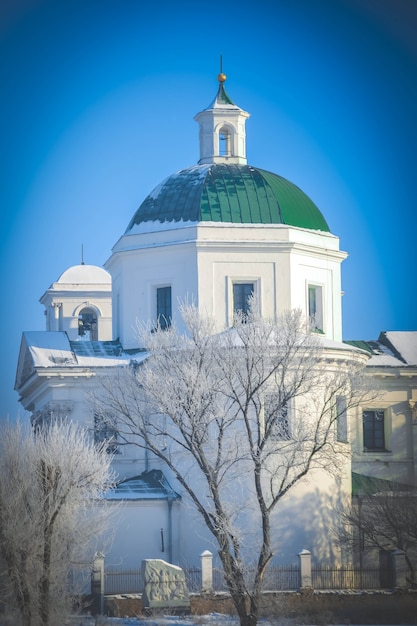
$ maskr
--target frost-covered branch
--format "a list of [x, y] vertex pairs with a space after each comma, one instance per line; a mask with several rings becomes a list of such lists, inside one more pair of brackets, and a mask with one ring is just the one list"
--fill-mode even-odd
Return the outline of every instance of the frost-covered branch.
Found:
[[[362, 401], [365, 392], [357, 382], [364, 362], [348, 349], [327, 351], [321, 337], [311, 332], [299, 311], [288, 312], [275, 320], [261, 319], [255, 301], [248, 316], [236, 315], [233, 326], [215, 335], [213, 322], [202, 317], [194, 306], [184, 306], [180, 309], [188, 333], [180, 334], [175, 327], [141, 334], [141, 343], [147, 347], [148, 356], [137, 368], [119, 372], [104, 382], [100, 393], [101, 401], [117, 413], [122, 433], [126, 441], [142, 447], [166, 465], [195, 505], [217, 543], [227, 582], [242, 623], [255, 624], [263, 577], [275, 549], [271, 538], [271, 519], [280, 500], [314, 470], [320, 469], [336, 474], [339, 456], [348, 454], [347, 441], [338, 440], [337, 422]], [[255, 516], [258, 533], [257, 573], [253, 587], [248, 589], [244, 578], [245, 556], [241, 546], [248, 544], [247, 529], [242, 521], [248, 510]]]

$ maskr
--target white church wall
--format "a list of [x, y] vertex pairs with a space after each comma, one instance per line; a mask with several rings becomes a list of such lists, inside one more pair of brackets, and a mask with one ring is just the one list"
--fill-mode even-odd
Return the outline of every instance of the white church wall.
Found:
[[342, 341], [342, 318], [341, 301], [340, 262], [318, 257], [313, 258], [303, 252], [295, 251], [291, 254], [291, 265], [290, 269], [291, 281], [290, 291], [291, 295], [291, 309], [301, 309], [309, 318], [308, 287], [315, 287], [319, 289], [322, 311], [318, 325], [328, 339], [336, 341]]
[[350, 502], [350, 462], [348, 458], [344, 458], [341, 462], [341, 477], [337, 478], [321, 470], [313, 470], [308, 477], [294, 488], [278, 505], [272, 522], [274, 550], [273, 564], [296, 563], [296, 556], [302, 548], [309, 550], [314, 556], [315, 562], [322, 564], [329, 564], [340, 565], [349, 561], [349, 557], [341, 552], [337, 539], [337, 532], [340, 522], [338, 513], [343, 505], [347, 506]]
[[191, 301], [197, 292], [197, 274], [195, 256], [195, 249], [186, 244], [180, 244], [172, 248], [162, 247], [155, 249], [144, 249], [136, 250], [134, 254], [124, 254], [122, 259], [112, 264], [111, 270], [115, 269], [114, 280], [114, 290], [118, 295], [118, 327], [120, 340], [125, 349], [139, 346], [137, 322], [145, 324], [156, 324], [157, 315], [156, 306], [156, 291], [157, 287], [171, 286], [172, 308], [174, 321], [179, 319], [175, 312], [180, 302]]
[[217, 321], [219, 329], [232, 323], [233, 315], [233, 304], [232, 293], [233, 283], [245, 281], [254, 283], [263, 316], [270, 317], [294, 308], [299, 308], [308, 316], [307, 288], [309, 284], [322, 287], [324, 333], [329, 339], [341, 341], [341, 315], [340, 262], [346, 256], [339, 252], [337, 237], [327, 237], [329, 249], [333, 248], [333, 254], [329, 255], [327, 251], [313, 246], [322, 245], [323, 237], [297, 229], [289, 229], [285, 227], [228, 227], [224, 225], [220, 228], [200, 227], [198, 247], [199, 283], [199, 305], [201, 310], [211, 312]]
[[173, 318], [178, 320], [175, 312], [180, 301], [194, 301], [201, 311], [214, 316], [220, 329], [231, 324], [233, 316], [232, 282], [254, 282], [260, 301], [262, 315], [272, 317], [292, 308], [300, 308], [308, 316], [307, 292], [309, 283], [322, 287], [324, 334], [330, 339], [341, 340], [341, 296], [340, 263], [347, 255], [339, 250], [339, 239], [328, 233], [321, 233], [280, 225], [242, 225], [218, 223], [202, 223], [182, 229], [164, 225], [143, 227], [145, 231], [122, 237], [115, 246], [112, 257], [105, 264], [113, 277], [113, 292], [118, 295], [115, 304], [117, 308], [114, 330], [115, 336], [119, 336], [124, 347], [130, 348], [138, 345], [136, 321], [148, 323], [156, 319], [156, 287], [167, 285], [172, 287], [172, 302]]
[[[295, 563], [300, 550], [306, 548], [314, 554], [318, 563], [341, 564], [342, 556], [337, 541], [336, 531], [340, 520], [337, 511], [350, 502], [351, 485], [350, 480], [350, 461], [347, 454], [339, 463], [339, 476], [330, 475], [323, 470], [315, 470], [291, 490], [291, 492], [279, 502], [272, 517], [272, 548], [274, 555], [274, 565]], [[215, 555], [215, 565], [220, 563], [217, 554], [218, 547], [213, 537], [205, 525], [201, 516], [183, 492], [178, 521], [178, 564], [182, 566], [199, 566], [199, 555], [207, 548]], [[260, 529], [256, 506], [251, 505], [250, 498], [245, 498], [241, 485], [236, 484], [230, 498], [237, 498], [233, 506], [233, 499], [229, 504], [240, 512], [240, 524], [245, 528], [241, 540], [242, 551], [249, 564], [256, 556], [256, 549], [259, 545]]]
[[[337, 541], [337, 529], [340, 522], [339, 511], [350, 502], [351, 490], [351, 473], [350, 442], [342, 443], [336, 440], [336, 426], [329, 437], [333, 445], [329, 448], [325, 466], [334, 468], [329, 472], [316, 467], [304, 478], [278, 503], [272, 518], [274, 563], [279, 564], [293, 563], [301, 549], [306, 548], [313, 552], [318, 562], [340, 564], [342, 557]], [[235, 469], [236, 477], [225, 477], [222, 486], [227, 504], [235, 521], [237, 536], [241, 530], [241, 544], [243, 552], [249, 561], [255, 555], [260, 536], [260, 523], [257, 504], [254, 500], [251, 470], [242, 457]], [[198, 565], [198, 557], [205, 548], [216, 553], [217, 545], [206, 527], [201, 516], [180, 485], [168, 471], [164, 470], [171, 485], [182, 497], [179, 515], [179, 549], [180, 565]], [[204, 494], [207, 490], [206, 480], [199, 471], [191, 471], [190, 458], [180, 453], [176, 458], [177, 467], [185, 473], [195, 493]], [[301, 426], [304, 430], [305, 419], [313, 415], [304, 404], [292, 407], [290, 428], [296, 428], [297, 420], [303, 420]], [[343, 367], [344, 359], [340, 354], [334, 364], [336, 368]], [[239, 437], [237, 430], [230, 433], [234, 441]], [[334, 457], [334, 449], [342, 454]], [[171, 442], [171, 454], [176, 454]], [[268, 474], [273, 474], [272, 465]], [[272, 463], [274, 457], [270, 455], [269, 459]], [[223, 445], [227, 450], [227, 440]]]
[[[176, 553], [177, 543], [174, 533], [173, 538], [173, 553], [170, 548], [170, 524], [179, 525], [173, 520], [169, 520], [169, 509], [167, 500], [126, 500], [121, 502], [113, 502], [114, 509], [111, 516], [113, 532], [109, 543], [105, 547], [106, 567], [120, 569], [140, 568], [143, 559], [154, 558], [177, 562], [179, 557]], [[172, 507], [172, 518], [176, 518], [178, 505], [174, 503]]]

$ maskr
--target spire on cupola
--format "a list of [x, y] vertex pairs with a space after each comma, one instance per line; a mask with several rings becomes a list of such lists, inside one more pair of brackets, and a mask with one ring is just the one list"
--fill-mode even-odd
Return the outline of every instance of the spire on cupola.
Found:
[[222, 72], [222, 64], [217, 78], [219, 85], [215, 100], [207, 107], [193, 118], [198, 122], [200, 129], [199, 137], [200, 141], [200, 155], [199, 164], [223, 163], [236, 164], [246, 164], [246, 139], [245, 124], [249, 114], [234, 103], [225, 90], [226, 75]]

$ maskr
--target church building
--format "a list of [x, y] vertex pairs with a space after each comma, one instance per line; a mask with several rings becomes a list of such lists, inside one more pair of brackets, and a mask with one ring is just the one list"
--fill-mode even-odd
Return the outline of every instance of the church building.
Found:
[[[146, 346], [140, 345], [136, 323], [166, 327], [174, 321], [180, 325], [179, 305], [187, 302], [195, 304], [201, 312], [214, 318], [218, 332], [233, 325], [235, 311], [247, 312], [249, 295], [255, 294], [262, 317], [273, 318], [286, 311], [299, 308], [307, 319], [314, 320], [315, 328], [332, 358], [355, 359], [370, 363], [369, 375], [388, 376], [390, 388], [382, 401], [357, 413], [350, 425], [355, 473], [386, 478], [381, 460], [390, 461], [390, 470], [398, 481], [416, 486], [417, 414], [417, 333], [387, 333], [377, 342], [342, 342], [341, 265], [347, 254], [339, 249], [339, 242], [314, 202], [296, 185], [277, 174], [249, 165], [246, 156], [246, 121], [250, 115], [234, 103], [225, 90], [226, 76], [220, 73], [215, 99], [194, 117], [199, 127], [200, 158], [197, 164], [172, 174], [151, 191], [136, 211], [103, 268], [82, 264], [67, 269], [45, 292], [39, 301], [45, 308], [46, 330], [23, 333], [15, 385], [24, 408], [31, 413], [33, 423], [41, 423], [55, 417], [67, 417], [90, 428], [97, 442], [106, 438], [115, 457], [114, 465], [120, 481], [110, 498], [124, 503], [117, 513], [113, 545], [107, 550], [108, 563], [137, 568], [143, 558], [161, 558], [182, 565], [198, 564], [199, 554], [212, 547], [206, 530], [183, 505], [181, 492], [158, 462], [150, 465], [144, 454], [118, 445], [116, 426], [113, 433], [94, 411], [91, 401], [97, 373], [146, 359]], [[326, 529], [326, 512], [321, 510], [321, 516], [294, 515], [293, 503], [284, 514], [286, 544], [280, 547], [280, 562], [291, 563], [301, 549], [307, 548], [328, 563], [341, 558]], [[343, 479], [312, 482], [297, 492], [297, 510], [301, 511], [304, 497], [314, 509], [315, 493], [326, 493], [333, 510], [350, 496], [352, 468], [347, 460]]]

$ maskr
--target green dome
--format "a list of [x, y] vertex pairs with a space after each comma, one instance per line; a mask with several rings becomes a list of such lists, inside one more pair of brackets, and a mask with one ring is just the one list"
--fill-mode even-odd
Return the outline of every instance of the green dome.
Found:
[[180, 221], [203, 222], [219, 222], [243, 224], [283, 224], [310, 229], [330, 232], [329, 228], [322, 214], [309, 197], [295, 185], [279, 175], [247, 165], [208, 164], [195, 166], [180, 171], [168, 177], [150, 193], [137, 210], [126, 230], [126, 235], [137, 225], [143, 222], [155, 221], [166, 222]]

